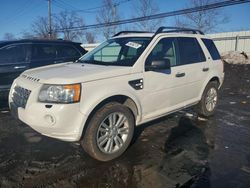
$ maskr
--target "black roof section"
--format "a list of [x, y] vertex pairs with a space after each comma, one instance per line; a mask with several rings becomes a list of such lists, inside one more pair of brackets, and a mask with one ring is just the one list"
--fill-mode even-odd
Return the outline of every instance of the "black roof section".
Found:
[[[160, 33], [184, 33], [199, 34], [203, 35], [205, 34], [201, 31], [197, 29], [186, 28], [180, 27], [162, 27], [158, 28], [156, 32], [155, 32], [153, 37]], [[120, 32], [119, 32], [112, 37], [115, 37], [123, 34], [138, 33], [151, 33], [153, 32], [141, 31], [122, 31]]]
[[70, 44], [74, 43], [75, 44], [82, 44], [78, 42], [73, 42], [68, 40], [56, 39], [50, 40], [52, 39], [20, 39], [18, 40], [14, 40], [4, 41], [0, 41], [0, 43], [1, 45], [17, 43], [62, 43], [66, 44], [66, 43]]

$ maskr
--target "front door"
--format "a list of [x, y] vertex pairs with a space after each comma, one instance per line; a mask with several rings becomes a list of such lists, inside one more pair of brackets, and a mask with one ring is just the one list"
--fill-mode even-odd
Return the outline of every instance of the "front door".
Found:
[[157, 60], [168, 59], [171, 65], [171, 69], [166, 70], [154, 71], [144, 71], [144, 90], [145, 94], [142, 101], [144, 119], [149, 119], [158, 115], [165, 114], [163, 113], [169, 112], [178, 107], [185, 99], [185, 91], [183, 91], [183, 87], [186, 83], [185, 72], [181, 66], [178, 66], [180, 60], [178, 48], [178, 42], [177, 38], [170, 37], [172, 38], [164, 38], [159, 41], [149, 55], [145, 63], [150, 63], [150, 61]]

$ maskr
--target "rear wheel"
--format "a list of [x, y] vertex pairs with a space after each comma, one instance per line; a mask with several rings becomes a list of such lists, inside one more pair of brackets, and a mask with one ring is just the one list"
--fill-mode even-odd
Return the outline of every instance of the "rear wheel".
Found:
[[212, 116], [214, 113], [218, 103], [218, 83], [213, 81], [208, 83], [203, 93], [201, 100], [198, 105], [198, 114], [203, 116], [206, 117]]
[[130, 143], [132, 139], [134, 130], [134, 117], [131, 111], [127, 107], [122, 105], [118, 103], [114, 102], [107, 104], [97, 111], [92, 118], [87, 126], [87, 128], [81, 143], [82, 146], [87, 153], [94, 158], [101, 161], [108, 161], [118, 157], [126, 150]]

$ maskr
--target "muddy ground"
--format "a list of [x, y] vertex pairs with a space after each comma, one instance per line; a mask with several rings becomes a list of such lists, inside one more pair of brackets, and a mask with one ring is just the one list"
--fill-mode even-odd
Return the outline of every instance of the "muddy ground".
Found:
[[218, 188], [250, 188], [250, 65], [225, 65], [226, 76], [225, 82], [221, 90], [219, 106], [213, 118], [205, 119], [198, 118], [192, 109], [174, 114], [138, 127], [136, 131], [133, 144], [119, 159], [105, 163], [97, 162], [86, 155], [79, 145], [60, 141], [42, 136], [23, 124], [13, 119], [7, 110], [2, 108], [0, 115], [0, 187], [99, 187], [111, 188], [122, 187], [131, 187], [155, 188], [160, 187], [205, 188], [209, 187]]

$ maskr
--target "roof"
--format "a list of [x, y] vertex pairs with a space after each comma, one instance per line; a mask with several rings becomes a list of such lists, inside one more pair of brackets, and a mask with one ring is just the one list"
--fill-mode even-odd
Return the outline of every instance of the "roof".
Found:
[[7, 45], [5, 44], [21, 43], [70, 43], [81, 44], [81, 43], [69, 41], [67, 40], [63, 40], [59, 39], [57, 40], [41, 39], [19, 39], [21, 40], [16, 40], [4, 41], [0, 41], [1, 46], [2, 44]]

